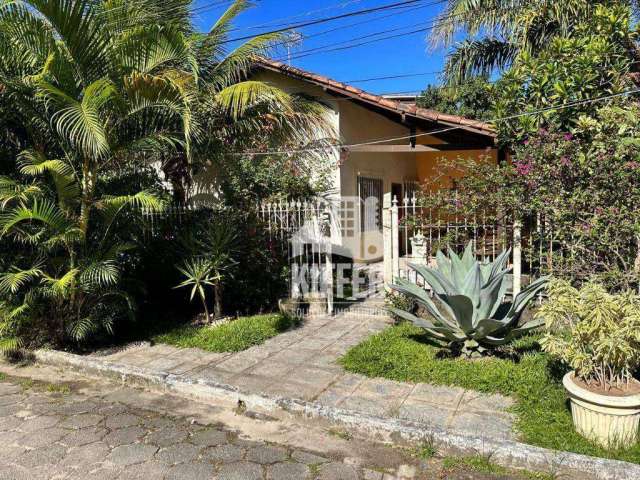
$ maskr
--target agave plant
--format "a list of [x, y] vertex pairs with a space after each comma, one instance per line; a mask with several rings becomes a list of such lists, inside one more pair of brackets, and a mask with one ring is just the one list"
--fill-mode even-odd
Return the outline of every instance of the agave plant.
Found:
[[438, 251], [436, 269], [410, 263], [411, 268], [424, 278], [433, 291], [434, 298], [423, 288], [411, 282], [400, 279], [391, 288], [408, 296], [426, 309], [433, 319], [424, 319], [404, 310], [389, 308], [394, 314], [425, 329], [427, 334], [441, 341], [448, 341], [451, 347], [459, 347], [464, 355], [471, 357], [486, 353], [488, 349], [503, 345], [541, 326], [544, 322], [536, 319], [518, 327], [521, 313], [527, 305], [548, 282], [548, 278], [541, 278], [528, 285], [509, 303], [503, 302], [507, 286], [507, 275], [511, 270], [505, 266], [511, 250], [504, 251], [492, 262], [481, 262], [476, 259], [470, 242], [461, 258], [449, 248], [448, 257]]

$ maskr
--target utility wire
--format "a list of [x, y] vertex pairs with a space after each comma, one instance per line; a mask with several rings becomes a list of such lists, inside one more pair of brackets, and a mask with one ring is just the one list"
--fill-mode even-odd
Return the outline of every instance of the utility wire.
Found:
[[380, 138], [358, 143], [350, 144], [328, 145], [328, 146], [279, 151], [245, 152], [230, 152], [226, 155], [239, 156], [252, 155], [250, 156], [281, 155], [299, 153], [316, 152], [371, 145], [381, 144], [394, 141], [408, 140], [420, 137], [443, 133], [463, 128], [484, 125], [488, 123], [497, 123], [532, 115], [570, 108], [576, 106], [589, 104], [620, 97], [640, 93], [640, 88], [635, 89], [599, 97], [571, 102], [561, 105], [547, 107], [533, 111], [496, 118], [484, 121], [479, 121], [466, 125], [462, 125], [445, 128], [419, 134], [386, 138]]
[[[268, 35], [285, 32], [291, 30], [298, 29], [351, 17], [365, 15], [376, 12], [399, 8], [408, 5], [421, 3], [425, 0], [405, 0], [405, 1], [393, 3], [371, 8], [356, 11], [330, 17], [327, 17], [301, 23], [289, 25], [289, 26], [253, 35], [244, 36], [226, 40], [224, 42], [220, 42], [221, 44], [230, 43], [252, 39], [258, 36]], [[435, 5], [444, 3], [448, 0], [436, 0], [429, 5]]]
[[[409, 7], [403, 7], [402, 11], [388, 14], [372, 18], [357, 22], [353, 22], [345, 25], [341, 25], [336, 27], [318, 32], [316, 32], [306, 35], [303, 34], [303, 40], [308, 40], [346, 29], [361, 25], [372, 23], [388, 18], [393, 17], [429, 7], [431, 4]], [[288, 41], [282, 41], [271, 44], [271, 47], [275, 47], [288, 44]], [[336, 44], [347, 42], [345, 41], [341, 42], [337, 42]]]
[[[413, 34], [426, 32], [443, 25], [453, 22], [453, 18], [462, 14], [451, 14], [451, 15], [434, 19], [429, 26], [420, 28], [415, 30], [373, 39], [350, 45], [336, 46], [351, 42], [361, 40], [375, 36], [396, 32], [403, 29], [414, 27], [418, 25], [422, 25], [424, 22], [403, 27], [398, 27], [362, 36], [339, 42], [332, 43], [322, 46], [300, 52], [290, 58], [293, 60], [308, 57], [314, 55], [350, 49], [382, 41]], [[500, 10], [504, 8], [496, 7], [491, 9], [486, 9], [487, 12]]]

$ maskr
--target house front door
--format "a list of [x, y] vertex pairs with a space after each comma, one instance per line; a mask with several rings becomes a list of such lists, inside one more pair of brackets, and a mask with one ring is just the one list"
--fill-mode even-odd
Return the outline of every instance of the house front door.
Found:
[[383, 191], [383, 180], [378, 178], [358, 176], [358, 193], [360, 204], [360, 255], [360, 259], [367, 261], [379, 260], [383, 253], [382, 238], [382, 213]]

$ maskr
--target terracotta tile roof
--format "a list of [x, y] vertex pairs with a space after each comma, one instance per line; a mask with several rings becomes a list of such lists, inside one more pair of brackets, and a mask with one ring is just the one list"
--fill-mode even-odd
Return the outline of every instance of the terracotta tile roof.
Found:
[[493, 126], [487, 123], [459, 116], [447, 114], [419, 107], [413, 104], [402, 103], [377, 95], [372, 94], [353, 86], [320, 75], [296, 68], [275, 60], [263, 58], [256, 58], [257, 66], [269, 70], [279, 72], [288, 76], [319, 85], [329, 91], [371, 104], [384, 109], [421, 120], [438, 123], [447, 126], [458, 126], [462, 129], [492, 137], [496, 136]]

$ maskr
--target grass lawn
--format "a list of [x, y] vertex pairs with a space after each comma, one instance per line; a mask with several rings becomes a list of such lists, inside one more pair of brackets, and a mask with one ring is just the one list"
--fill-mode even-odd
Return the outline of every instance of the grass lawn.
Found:
[[510, 396], [516, 400], [516, 405], [511, 409], [517, 418], [515, 426], [523, 442], [543, 447], [632, 462], [640, 464], [640, 444], [627, 451], [607, 451], [588, 442], [575, 432], [564, 389], [561, 384], [563, 370], [545, 354], [540, 352], [535, 338], [520, 339], [513, 347], [517, 360], [490, 358], [477, 361], [441, 358], [438, 354], [442, 349], [435, 344], [418, 328], [410, 324], [403, 324], [388, 329], [371, 337], [349, 351], [341, 360], [342, 365], [349, 371], [373, 377], [382, 377], [394, 380], [456, 386], [488, 393], [498, 393]]
[[164, 333], [155, 336], [151, 339], [157, 343], [168, 344], [184, 348], [196, 348], [213, 352], [235, 352], [244, 350], [263, 343], [267, 340], [290, 328], [296, 324], [296, 320], [278, 313], [239, 318], [228, 323], [217, 326], [181, 326]]

